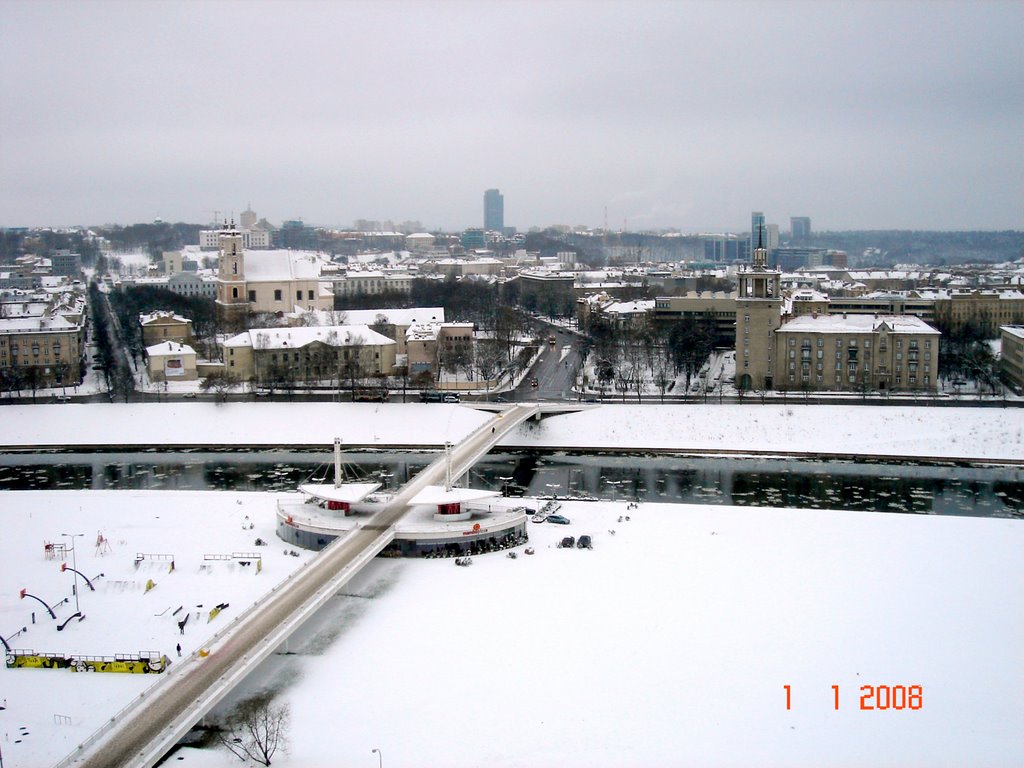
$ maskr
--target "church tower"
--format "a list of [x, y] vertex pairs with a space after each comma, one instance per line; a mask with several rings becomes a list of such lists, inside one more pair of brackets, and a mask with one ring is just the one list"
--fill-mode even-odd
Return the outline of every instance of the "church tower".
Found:
[[780, 327], [783, 304], [781, 292], [781, 271], [767, 267], [767, 250], [764, 246], [763, 237], [759, 236], [751, 265], [741, 267], [738, 274], [739, 287], [736, 305], [736, 387], [746, 389], [774, 389], [774, 371], [775, 331]]
[[232, 222], [219, 231], [220, 250], [217, 283], [217, 302], [218, 312], [224, 320], [228, 322], [241, 320], [247, 312], [249, 307], [244, 268], [244, 252], [242, 244], [242, 235]]

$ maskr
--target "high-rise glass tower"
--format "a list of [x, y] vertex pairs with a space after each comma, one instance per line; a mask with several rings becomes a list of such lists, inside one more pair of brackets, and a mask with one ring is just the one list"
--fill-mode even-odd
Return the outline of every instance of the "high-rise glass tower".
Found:
[[751, 221], [751, 237], [750, 252], [753, 253], [758, 247], [768, 248], [768, 239], [767, 230], [765, 224], [765, 217], [763, 212], [753, 211]]
[[484, 194], [484, 229], [487, 231], [501, 231], [504, 227], [503, 200], [503, 196], [498, 189], [487, 189]]

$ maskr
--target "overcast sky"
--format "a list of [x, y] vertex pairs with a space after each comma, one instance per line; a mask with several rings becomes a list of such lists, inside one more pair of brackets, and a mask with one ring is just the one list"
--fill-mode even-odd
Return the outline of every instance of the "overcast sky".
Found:
[[251, 206], [275, 224], [292, 217], [317, 225], [349, 225], [356, 219], [420, 220], [428, 229], [482, 226], [482, 192], [496, 186], [505, 195], [505, 224], [522, 228], [555, 224], [602, 226], [635, 228], [748, 231], [752, 209], [788, 230], [790, 216], [809, 215], [815, 229], [1024, 229], [1024, 3], [942, 2], [296, 2], [0, 2], [0, 226], [130, 223], [155, 219], [201, 222]]

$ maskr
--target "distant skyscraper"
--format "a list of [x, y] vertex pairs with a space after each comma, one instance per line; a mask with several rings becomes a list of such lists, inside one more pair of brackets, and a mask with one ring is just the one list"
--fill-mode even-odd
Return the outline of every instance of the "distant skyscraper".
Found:
[[810, 217], [791, 217], [791, 240], [796, 241], [806, 239], [811, 237], [811, 221]]
[[503, 196], [498, 189], [490, 189], [485, 191], [484, 196], [484, 228], [486, 232], [492, 230], [501, 231], [504, 227]]
[[751, 237], [750, 250], [752, 254], [756, 248], [760, 247], [768, 249], [768, 238], [765, 223], [765, 217], [763, 212], [754, 211], [751, 217]]

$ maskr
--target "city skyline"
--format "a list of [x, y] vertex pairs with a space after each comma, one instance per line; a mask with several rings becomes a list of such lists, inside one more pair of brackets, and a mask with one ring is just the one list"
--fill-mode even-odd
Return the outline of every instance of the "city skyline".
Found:
[[[508, 199], [503, 222], [522, 231], [557, 224], [615, 229], [743, 232], [752, 210], [785, 229], [792, 216], [812, 216], [817, 231], [865, 229], [1024, 230], [1024, 160], [1018, 131], [1024, 120], [1024, 57], [1015, 35], [1024, 24], [1024, 5], [1008, 2], [845, 4], [801, 2], [496, 3], [483, 6], [467, 3], [162, 3], [158, 7], [129, 3], [9, 2], [0, 5], [7, 54], [0, 80], [5, 109], [0, 121], [0, 226], [101, 225], [155, 220], [205, 222], [227, 203], [249, 201], [272, 222], [300, 218], [313, 225], [346, 226], [357, 219], [420, 220], [427, 229], [459, 230], [480, 225], [480, 191], [496, 187]], [[761, 31], [752, 45], [741, 32], [753, 27]], [[476, 34], [462, 34], [469, 18]]]

